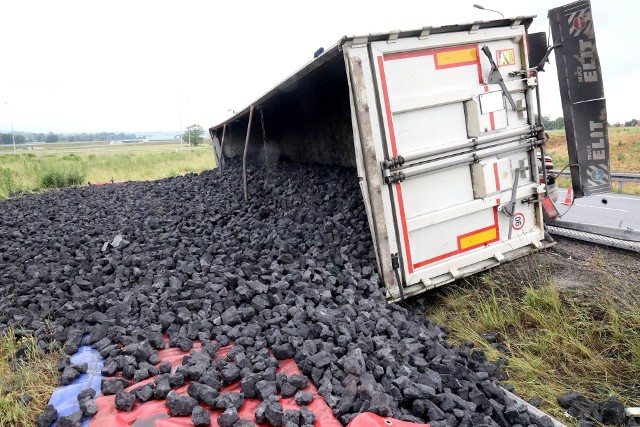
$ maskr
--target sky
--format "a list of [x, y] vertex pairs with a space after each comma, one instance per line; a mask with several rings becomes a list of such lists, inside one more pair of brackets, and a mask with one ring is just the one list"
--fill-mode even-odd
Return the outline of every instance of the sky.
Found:
[[[204, 1], [194, 0], [172, 1], [154, 0], [66, 1], [0, 0], [0, 58], [0, 131], [10, 130], [12, 118], [15, 130], [41, 132], [124, 132], [175, 131], [195, 122], [207, 129], [231, 116], [230, 109], [240, 110], [312, 59], [314, 51], [321, 46], [327, 49], [344, 36], [500, 18], [498, 14], [473, 8], [474, 2], [501, 12], [506, 16], [537, 15], [529, 32], [548, 31], [547, 10], [569, 2], [565, 0], [508, 1], [504, 0], [393, 1], [361, 0], [324, 0], [314, 3], [286, 0]], [[608, 107], [609, 123], [640, 117], [637, 99], [640, 76], [640, 56], [637, 51], [640, 4], [637, 0], [592, 0], [592, 9]], [[557, 78], [553, 61], [541, 77], [542, 111], [553, 118], [562, 115]]]

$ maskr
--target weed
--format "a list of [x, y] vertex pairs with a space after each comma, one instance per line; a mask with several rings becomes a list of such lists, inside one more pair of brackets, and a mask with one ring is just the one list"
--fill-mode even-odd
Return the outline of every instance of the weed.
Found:
[[36, 418], [43, 410], [52, 392], [57, 385], [59, 374], [55, 366], [55, 362], [59, 356], [58, 352], [43, 354], [37, 345], [35, 338], [10, 328], [0, 334], [0, 426], [13, 426], [20, 427], [33, 425]]
[[72, 153], [66, 155], [61, 159], [65, 160], [76, 161], [81, 161], [82, 159], [79, 155]]
[[621, 153], [617, 155], [617, 160], [621, 162], [624, 162], [626, 159], [626, 155], [623, 153]]
[[13, 172], [9, 169], [0, 167], [0, 199], [5, 199], [13, 193], [17, 192], [21, 189], [19, 185], [15, 180]]

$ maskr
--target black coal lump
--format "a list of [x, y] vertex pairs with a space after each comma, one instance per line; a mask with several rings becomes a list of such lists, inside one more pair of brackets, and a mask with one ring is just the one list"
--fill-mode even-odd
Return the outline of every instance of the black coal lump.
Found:
[[196, 406], [192, 408], [191, 419], [195, 427], [203, 427], [211, 425], [211, 417], [209, 412], [200, 406]]
[[191, 415], [193, 409], [198, 403], [197, 401], [189, 396], [183, 396], [172, 390], [167, 394], [165, 404], [169, 411], [170, 416], [186, 416]]
[[122, 411], [129, 411], [132, 409], [136, 399], [135, 395], [124, 390], [119, 390], [116, 394], [115, 402], [115, 406], [117, 410]]
[[44, 411], [40, 414], [36, 420], [36, 425], [39, 427], [49, 427], [54, 422], [55, 422], [58, 417], [57, 411], [53, 405], [50, 404], [45, 407]]

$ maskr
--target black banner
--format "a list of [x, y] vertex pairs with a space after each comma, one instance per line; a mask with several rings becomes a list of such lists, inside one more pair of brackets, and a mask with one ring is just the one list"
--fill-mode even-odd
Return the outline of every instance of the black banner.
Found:
[[597, 52], [590, 0], [581, 0], [549, 11], [549, 17], [554, 44], [562, 44], [555, 52], [564, 117], [573, 188], [575, 197], [581, 197], [611, 191], [606, 104], [600, 64]]

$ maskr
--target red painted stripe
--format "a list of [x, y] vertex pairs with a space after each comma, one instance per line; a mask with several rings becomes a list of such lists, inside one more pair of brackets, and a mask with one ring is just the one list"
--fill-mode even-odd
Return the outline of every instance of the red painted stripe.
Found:
[[500, 239], [500, 231], [498, 215], [498, 211], [497, 207], [498, 206], [494, 207], [494, 220], [495, 226], [497, 229], [497, 230], [496, 237], [497, 235], [496, 241], [499, 241]]
[[[500, 240], [500, 232], [497, 207], [494, 207], [493, 217], [494, 215], [494, 224], [490, 226], [467, 233], [457, 237], [458, 249], [414, 264], [412, 268], [416, 269], [428, 265], [470, 250], [496, 242]], [[490, 241], [484, 242], [474, 246], [461, 250], [460, 247], [460, 239], [461, 239], [470, 235], [496, 228], [496, 238]]]
[[496, 190], [499, 191], [500, 189], [500, 182], [497, 163], [494, 163], [493, 166], [494, 175]]
[[475, 46], [476, 50], [476, 55], [478, 59], [477, 62], [477, 69], [479, 81], [480, 85], [484, 83], [483, 73], [482, 72], [482, 67], [480, 59], [479, 48], [478, 50], [478, 45]]
[[397, 150], [395, 134], [394, 130], [392, 113], [391, 111], [389, 97], [385, 72], [384, 67], [384, 59], [382, 56], [378, 56], [378, 63], [380, 76], [385, 108], [386, 115], [390, 139], [391, 143], [392, 153], [394, 157], [398, 154]]
[[477, 64], [477, 60], [475, 61], [471, 61], [456, 63], [452, 64], [440, 65], [435, 60], [435, 67], [437, 70], [457, 67]]
[[413, 273], [414, 266], [412, 266], [412, 262], [410, 245], [407, 225], [403, 199], [402, 192], [401, 183], [396, 183], [396, 190], [398, 201], [399, 210], [402, 226], [403, 237], [407, 262], [409, 273]]
[[[495, 122], [494, 113], [492, 112], [489, 113], [490, 124], [491, 130], [495, 130]], [[484, 87], [485, 93], [489, 92], [489, 88], [486, 84]]]
[[393, 53], [384, 55], [384, 60], [388, 61], [402, 59], [418, 57], [433, 55], [434, 51], [433, 49], [429, 49], [425, 50], [421, 50], [404, 52]]
[[459, 252], [460, 251], [457, 250], [432, 258], [422, 261], [413, 265], [414, 268], [419, 268], [450, 257], [455, 255], [459, 253]]

